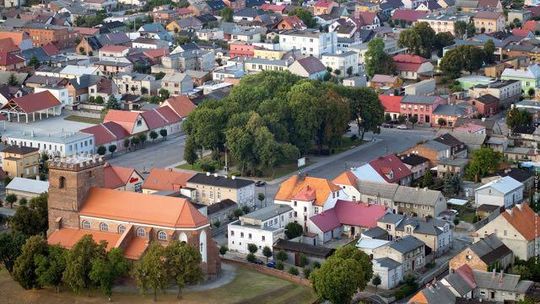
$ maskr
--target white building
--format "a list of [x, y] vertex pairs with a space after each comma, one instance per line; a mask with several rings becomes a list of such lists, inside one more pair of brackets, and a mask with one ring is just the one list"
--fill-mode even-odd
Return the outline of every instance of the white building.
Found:
[[257, 255], [262, 256], [263, 249], [265, 246], [272, 248], [274, 243], [280, 238], [284, 238], [285, 226], [294, 220], [293, 210], [290, 206], [274, 204], [240, 217], [239, 220], [233, 222], [228, 225], [228, 248], [233, 251], [245, 254], [249, 254], [248, 244], [255, 244], [258, 248]]
[[[403, 279], [403, 269], [402, 264], [392, 259], [387, 257], [382, 257], [384, 258], [373, 259], [373, 272], [374, 276], [377, 275], [381, 278], [381, 284], [377, 288], [387, 289], [391, 289], [397, 287]], [[371, 281], [369, 285], [373, 285]]]
[[41, 154], [44, 152], [52, 156], [64, 157], [84, 153], [95, 154], [95, 145], [94, 136], [90, 134], [79, 132], [68, 132], [62, 131], [57, 133], [39, 134], [33, 132], [27, 132], [7, 134], [3, 134], [3, 138], [8, 144], [38, 148]]
[[483, 205], [485, 204], [490, 205], [503, 206], [507, 209], [513, 206], [513, 205], [521, 203], [523, 199], [523, 195], [524, 185], [520, 182], [508, 176], [506, 176], [490, 182], [480, 187], [475, 190], [475, 201], [477, 206]]
[[34, 93], [40, 93], [38, 92], [48, 91], [57, 99], [61, 102], [61, 108], [63, 108], [67, 105], [72, 105], [73, 101], [73, 97], [70, 96], [66, 87], [62, 87], [58, 86], [60, 87], [36, 87], [34, 91]]
[[[333, 71], [340, 70], [340, 75], [345, 76], [351, 76], [359, 73], [358, 54], [352, 51], [348, 51], [346, 52], [341, 52], [333, 54], [323, 54], [321, 58], [322, 63], [327, 67], [332, 68]], [[350, 68], [351, 73], [348, 72]]]
[[152, 75], [136, 73], [121, 73], [113, 76], [113, 80], [120, 94], [146, 95], [150, 94], [151, 95], [156, 94], [160, 86], [159, 81], [156, 81], [155, 77]]
[[320, 59], [323, 53], [335, 53], [337, 50], [337, 36], [335, 32], [328, 33], [311, 30], [290, 30], [279, 35], [279, 43], [282, 51], [300, 50], [303, 56], [307, 56], [311, 55]]

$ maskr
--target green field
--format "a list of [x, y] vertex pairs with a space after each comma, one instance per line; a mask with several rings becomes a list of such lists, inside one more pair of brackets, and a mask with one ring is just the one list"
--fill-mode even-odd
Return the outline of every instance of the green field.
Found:
[[[316, 298], [312, 290], [308, 287], [297, 285], [287, 281], [253, 271], [243, 267], [238, 267], [235, 279], [230, 283], [219, 288], [198, 292], [185, 292], [181, 300], [176, 300], [176, 294], [158, 294], [158, 303], [165, 303], [207, 304], [215, 303], [251, 303], [255, 304], [264, 303], [271, 303], [282, 304], [291, 303], [306, 304], [314, 302]], [[55, 304], [88, 303], [106, 303], [107, 299], [97, 292], [84, 293], [79, 296], [63, 289], [61, 293], [56, 293], [50, 289], [24, 291], [16, 282], [14, 282], [5, 270], [0, 270], [0, 291], [2, 289], [1, 302], [6, 304], [25, 303]], [[146, 303], [154, 303], [151, 295], [144, 296], [139, 294], [113, 293], [112, 299], [114, 303], [127, 303], [131, 304]]]
[[94, 118], [81, 116], [71, 115], [66, 117], [65, 116], [64, 120], [74, 121], [83, 123], [94, 124], [99, 124], [103, 122], [104, 121], [100, 118]]

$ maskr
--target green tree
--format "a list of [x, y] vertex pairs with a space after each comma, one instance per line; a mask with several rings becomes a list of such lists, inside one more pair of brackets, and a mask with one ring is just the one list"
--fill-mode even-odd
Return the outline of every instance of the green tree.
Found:
[[164, 139], [165, 140], [166, 140], [167, 134], [168, 133], [166, 129], [160, 129], [159, 133]]
[[295, 276], [299, 275], [299, 272], [297, 268], [293, 266], [291, 266], [288, 271], [288, 273]]
[[351, 246], [346, 246], [336, 250], [335, 254], [329, 258], [320, 268], [313, 271], [310, 276], [315, 291], [320, 298], [327, 300], [333, 303], [350, 303], [353, 295], [359, 290], [363, 290], [371, 278], [373, 273], [370, 258], [364, 253]]
[[228, 251], [229, 250], [228, 247], [226, 245], [222, 245], [219, 250], [221, 256], [222, 254], [222, 256], [225, 255]]
[[92, 261], [91, 270], [89, 274], [89, 277], [92, 281], [108, 298], [110, 302], [111, 300], [113, 283], [120, 277], [128, 273], [129, 269], [129, 265], [123, 254], [122, 249], [113, 247], [107, 255], [100, 256]]
[[32, 236], [27, 239], [25, 243], [22, 247], [20, 256], [16, 259], [13, 270], [13, 278], [25, 289], [29, 289], [41, 287], [37, 279], [36, 270], [37, 266], [34, 259], [39, 255], [44, 255], [47, 251], [47, 241], [41, 236]]
[[347, 75], [350, 77], [352, 76], [353, 72], [353, 67], [351, 66], [347, 68], [346, 71]]
[[376, 288], [377, 291], [378, 286], [382, 283], [381, 278], [378, 274], [374, 276], [372, 280], [372, 283]]
[[454, 30], [457, 38], [462, 39], [463, 39], [465, 35], [467, 32], [467, 23], [463, 21], [456, 21], [454, 26]]
[[120, 109], [120, 105], [118, 101], [114, 95], [111, 95], [108, 100], [105, 108], [108, 109], [116, 109], [116, 110]]
[[66, 267], [66, 250], [58, 245], [52, 245], [48, 247], [48, 253], [45, 255], [38, 255], [35, 257], [37, 281], [42, 286], [50, 286], [55, 287], [56, 292], [59, 292], [59, 287], [62, 282], [62, 277]]
[[113, 144], [114, 145], [110, 145], [108, 148], [108, 150], [111, 154], [111, 157], [113, 157], [114, 153], [117, 149], [117, 146]]
[[100, 105], [104, 103], [103, 97], [101, 96], [97, 96], [94, 101], [95, 103]]
[[527, 92], [529, 96], [530, 97], [534, 97], [535, 93], [535, 89], [533, 88], [529, 88]]
[[418, 116], [412, 115], [414, 116], [412, 116], [407, 120], [412, 124], [412, 128], [414, 128], [414, 126], [418, 121]]
[[248, 245], [248, 251], [253, 254], [255, 254], [258, 250], [258, 248], [256, 244], [250, 243]]
[[186, 242], [173, 241], [166, 247], [167, 267], [170, 271], [169, 276], [175, 280], [178, 289], [177, 298], [181, 298], [181, 290], [187, 285], [199, 283], [203, 278], [203, 273], [200, 267], [201, 261], [201, 255], [197, 249], [185, 243]]
[[493, 63], [494, 61], [494, 57], [495, 49], [496, 51], [495, 45], [492, 39], [488, 39], [484, 44], [483, 49], [485, 55], [485, 59], [486, 63]]
[[508, 127], [512, 130], [513, 130], [518, 127], [526, 127], [531, 125], [532, 123], [532, 115], [526, 110], [521, 110], [515, 107], [513, 107], [507, 112], [506, 117], [506, 123]]
[[432, 186], [433, 184], [433, 179], [432, 175], [431, 170], [427, 170], [423, 177], [422, 182], [422, 186], [424, 187], [428, 187], [428, 188]]
[[445, 119], [441, 117], [437, 120], [437, 124], [441, 127], [446, 126], [447, 124], [447, 123], [446, 119]]
[[147, 139], [147, 135], [144, 133], [140, 133], [138, 136], [138, 138], [142, 146], [144, 147], [144, 143], [145, 143]]
[[66, 268], [63, 274], [63, 281], [70, 289], [76, 293], [80, 293], [83, 290], [93, 287], [91, 279], [89, 275], [92, 269], [92, 264], [95, 259], [103, 259], [105, 255], [106, 242], [103, 242], [98, 245], [93, 239], [91, 235], [85, 235], [76, 243], [72, 249], [67, 252], [66, 259]]
[[158, 134], [156, 131], [153, 130], [149, 133], [149, 137], [153, 140], [151, 141], [155, 141], [155, 139], [157, 139], [159, 135]]
[[8, 79], [8, 84], [11, 86], [18, 86], [19, 84], [19, 82], [17, 78], [14, 73], [11, 73]]
[[350, 109], [350, 120], [354, 120], [357, 124], [359, 137], [363, 140], [365, 133], [371, 131], [377, 133], [381, 124], [384, 122], [384, 109], [379, 100], [377, 93], [372, 88], [356, 88], [341, 86], [338, 89], [338, 93], [347, 98]]
[[443, 55], [443, 48], [454, 44], [454, 37], [451, 33], [447, 32], [441, 32], [436, 34], [435, 46], [434, 46], [437, 51], [437, 55], [440, 57], [444, 56]]
[[227, 7], [225, 7], [225, 8], [221, 10], [220, 15], [222, 17], [222, 21], [227, 22], [233, 22], [233, 16], [234, 12], [231, 8]]
[[192, 137], [188, 137], [185, 144], [184, 153], [184, 159], [188, 164], [193, 165], [198, 159], [198, 157], [194, 143], [194, 141]]
[[278, 251], [276, 255], [276, 259], [279, 261], [284, 262], [288, 260], [288, 256], [286, 252], [282, 250]]
[[469, 37], [471, 37], [475, 35], [476, 33], [476, 29], [473, 22], [471, 20], [467, 25], [466, 30], [468, 38]]
[[158, 243], [154, 242], [149, 247], [143, 256], [135, 265], [134, 272], [134, 276], [140, 289], [145, 293], [149, 290], [153, 290], [153, 297], [154, 301], [157, 301], [157, 292], [165, 289], [170, 278], [166, 260], [165, 248]]
[[395, 65], [391, 56], [384, 52], [384, 41], [380, 38], [375, 38], [368, 43], [368, 49], [365, 55], [365, 69], [367, 76], [372, 77], [376, 74], [389, 74], [391, 75], [395, 73]]
[[265, 201], [265, 197], [264, 193], [259, 193], [257, 197], [258, 201], [259, 200], [262, 206], [264, 199]]
[[105, 146], [102, 145], [98, 147], [97, 152], [100, 155], [105, 155], [107, 150]]
[[32, 56], [28, 64], [28, 66], [30, 66], [34, 68], [35, 69], [37, 69], [40, 65], [40, 63], [37, 57], [36, 56]]
[[272, 257], [273, 253], [272, 254], [272, 249], [270, 247], [266, 246], [264, 246], [263, 249], [262, 254], [263, 252], [263, 254], [266, 258], [266, 263], [268, 263], [269, 258]]
[[123, 143], [124, 148], [127, 149], [130, 145], [131, 144], [130, 139], [126, 138]]
[[491, 148], [487, 147], [483, 147], [479, 149], [474, 151], [473, 151], [471, 159], [469, 163], [465, 169], [465, 174], [467, 178], [476, 182], [479, 182], [481, 178], [486, 176], [490, 173], [492, 173], [496, 171], [502, 159], [501, 153], [495, 151]]
[[398, 43], [401, 47], [406, 47], [414, 54], [422, 56], [426, 58], [431, 58], [431, 54], [433, 50], [437, 43], [437, 39], [435, 31], [431, 28], [427, 22], [418, 22], [411, 28], [401, 32], [399, 36]]
[[315, 28], [317, 25], [317, 23], [313, 16], [313, 14], [309, 11], [305, 9], [300, 7], [295, 8], [289, 12], [289, 16], [296, 16], [301, 19], [308, 28]]
[[6, 203], [7, 201], [10, 205], [10, 208], [13, 208], [13, 202], [14, 204], [17, 200], [17, 196], [14, 194], [9, 194], [5, 197]]
[[21, 253], [22, 246], [26, 243], [27, 236], [20, 232], [16, 231], [12, 231], [11, 233], [0, 233], [0, 261], [4, 266], [7, 271], [11, 274], [13, 273], [13, 268], [16, 260]]
[[292, 239], [302, 235], [303, 231], [303, 227], [299, 224], [294, 222], [291, 222], [287, 224], [285, 228], [285, 235], [286, 235], [288, 239]]
[[170, 96], [170, 94], [168, 90], [162, 88], [162, 89], [159, 90], [158, 93], [161, 99], [164, 100], [168, 99]]
[[132, 146], [136, 147], [140, 142], [140, 140], [138, 136], [133, 136], [130, 140], [131, 146]]

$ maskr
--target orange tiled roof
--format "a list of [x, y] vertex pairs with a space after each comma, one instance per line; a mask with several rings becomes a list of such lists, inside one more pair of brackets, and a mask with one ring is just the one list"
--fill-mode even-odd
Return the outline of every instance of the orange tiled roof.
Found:
[[107, 163], [104, 167], [104, 187], [110, 189], [115, 189], [124, 186], [128, 183], [130, 178], [135, 170], [134, 168], [123, 167], [117, 166], [113, 166]]
[[128, 132], [131, 134], [138, 118], [139, 118], [141, 114], [137, 112], [117, 110], [109, 110], [104, 118], [104, 122], [108, 122], [110, 121], [115, 122], [120, 125]]
[[5, 31], [1, 31], [0, 34], [0, 39], [9, 38], [11, 39], [14, 44], [19, 45], [20, 45], [22, 41], [26, 38], [27, 39], [29, 38], [27, 34], [24, 32], [17, 32]]
[[315, 189], [311, 188], [309, 184], [307, 186], [302, 188], [293, 198], [294, 200], [307, 201], [312, 201], [316, 199], [316, 194]]
[[130, 241], [128, 245], [125, 249], [124, 252], [124, 256], [129, 259], [136, 260], [138, 260], [143, 254], [146, 250], [149, 245], [148, 240], [144, 238], [137, 237], [133, 237]]
[[352, 186], [356, 187], [358, 179], [357, 178], [350, 170], [347, 170], [334, 179], [332, 182], [337, 185], [345, 185]]
[[331, 193], [332, 192], [340, 190], [341, 188], [332, 182], [328, 180], [323, 178], [309, 177], [302, 177], [295, 175], [285, 181], [281, 184], [277, 193], [275, 197], [276, 200], [288, 201], [292, 199], [304, 188], [309, 185], [312, 189], [313, 188], [316, 194], [315, 205], [321, 206], [325, 203]]
[[59, 100], [53, 95], [48, 91], [42, 91], [42, 92], [30, 94], [20, 97], [14, 98], [4, 105], [1, 109], [8, 108], [13, 104], [18, 106], [26, 113], [32, 113], [38, 111], [43, 110], [57, 106], [61, 104]]
[[[534, 212], [527, 204], [520, 204], [521, 207], [517, 206], [513, 207], [510, 212], [508, 211], [503, 212], [502, 215], [507, 221], [511, 225], [527, 240], [530, 241], [534, 240], [536, 235], [536, 237], [540, 236], [540, 220], [539, 215]], [[537, 232], [535, 236], [535, 225]], [[535, 222], [535, 217], [537, 219]]]
[[148, 176], [145, 180], [143, 186], [144, 189], [155, 190], [159, 191], [170, 190], [178, 190], [181, 188], [186, 186], [187, 181], [193, 177], [195, 173], [183, 171], [179, 171], [170, 169], [157, 168], [153, 168]]
[[47, 239], [49, 245], [59, 245], [65, 248], [70, 249], [85, 235], [91, 235], [94, 240], [98, 243], [101, 241], [107, 241], [107, 250], [112, 250], [110, 249], [115, 248], [117, 243], [121, 236], [121, 234], [109, 232], [105, 232], [94, 230], [88, 230], [68, 228], [63, 228], [53, 232]]
[[429, 302], [423, 293], [422, 289], [421, 291], [417, 292], [408, 302], [410, 304], [428, 304]]
[[195, 105], [188, 97], [179, 95], [180, 96], [175, 96], [170, 98], [165, 101], [165, 104], [168, 104], [170, 108], [172, 108], [174, 112], [178, 115], [183, 118], [187, 117], [196, 107]]
[[208, 224], [208, 219], [203, 215], [190, 203], [186, 199], [174, 197], [149, 195], [139, 193], [100, 188], [91, 188], [85, 201], [80, 211], [80, 216], [85, 216], [122, 221], [175, 228], [197, 228]]

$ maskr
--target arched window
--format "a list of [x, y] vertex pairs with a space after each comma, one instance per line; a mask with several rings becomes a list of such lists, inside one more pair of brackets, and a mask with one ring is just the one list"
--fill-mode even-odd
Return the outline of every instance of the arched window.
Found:
[[167, 234], [163, 231], [159, 231], [157, 237], [158, 235], [158, 239], [161, 240], [167, 240]]
[[146, 236], [146, 232], [145, 232], [144, 228], [140, 227], [141, 228], [138, 228], [136, 233], [138, 237], [144, 237]]
[[82, 228], [85, 229], [90, 229], [91, 227], [91, 226], [90, 222], [89, 222], [85, 220], [82, 222]]
[[66, 181], [65, 177], [61, 176], [59, 179], [59, 188], [61, 189], [65, 187], [65, 183]]
[[100, 230], [101, 231], [108, 231], [108, 226], [107, 224], [102, 222], [102, 224], [101, 222], [99, 226]]
[[120, 225], [118, 227], [118, 232], [119, 234], [123, 234], [124, 233], [126, 228], [124, 227], [126, 226]]
[[203, 262], [207, 262], [207, 254], [206, 237], [206, 233], [203, 229], [203, 231], [201, 231], [199, 239], [199, 247], [201, 255], [202, 261]]
[[188, 241], [187, 235], [183, 232], [181, 233], [180, 233], [179, 237], [179, 241], [182, 242], [183, 242], [187, 243]]

